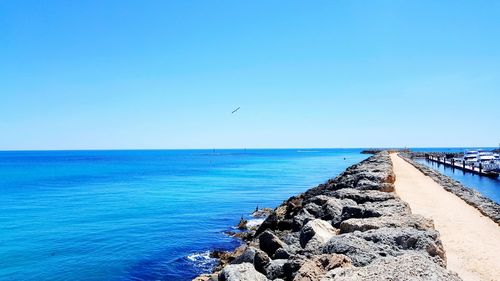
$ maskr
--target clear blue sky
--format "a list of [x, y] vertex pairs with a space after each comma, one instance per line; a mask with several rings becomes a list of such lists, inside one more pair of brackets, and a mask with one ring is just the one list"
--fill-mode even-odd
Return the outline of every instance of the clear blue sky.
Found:
[[[500, 141], [500, 1], [469, 0], [427, 1], [185, 1], [24, 1], [0, 1], [0, 149], [55, 149], [289, 147], [497, 146]], [[230, 114], [235, 107], [242, 107], [236, 114]]]

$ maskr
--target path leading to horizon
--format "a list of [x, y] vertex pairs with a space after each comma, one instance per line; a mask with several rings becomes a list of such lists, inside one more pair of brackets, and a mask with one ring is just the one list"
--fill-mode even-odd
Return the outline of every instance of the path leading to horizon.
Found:
[[395, 188], [398, 195], [410, 205], [413, 213], [434, 219], [435, 228], [440, 232], [442, 242], [446, 252], [448, 269], [457, 272], [463, 280], [500, 280], [500, 227], [490, 219], [484, 216], [477, 210], [453, 194], [446, 191], [440, 185], [395, 154], [390, 154], [396, 176]]

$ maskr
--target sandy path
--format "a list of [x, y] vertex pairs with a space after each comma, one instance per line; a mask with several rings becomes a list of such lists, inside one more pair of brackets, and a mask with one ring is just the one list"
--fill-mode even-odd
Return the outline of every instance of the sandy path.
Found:
[[453, 194], [446, 191], [429, 177], [426, 176], [395, 154], [390, 154], [394, 166], [396, 192], [403, 200], [409, 203], [413, 213], [434, 219], [435, 227], [440, 233], [442, 242], [445, 248], [448, 262], [448, 268], [456, 272], [465, 280], [500, 280], [500, 227], [491, 220]]

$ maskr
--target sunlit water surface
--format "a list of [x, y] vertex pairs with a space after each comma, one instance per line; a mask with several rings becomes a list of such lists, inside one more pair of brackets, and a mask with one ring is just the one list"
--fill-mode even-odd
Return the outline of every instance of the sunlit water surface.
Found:
[[274, 207], [290, 196], [299, 193], [340, 173], [347, 167], [367, 157], [357, 149], [291, 149], [287, 150], [157, 150], [127, 151], [50, 151], [0, 152], [0, 280], [190, 280], [195, 276], [210, 269], [214, 261], [208, 257], [208, 249], [232, 249], [240, 243], [224, 233], [237, 223], [241, 215], [246, 216], [257, 206]]

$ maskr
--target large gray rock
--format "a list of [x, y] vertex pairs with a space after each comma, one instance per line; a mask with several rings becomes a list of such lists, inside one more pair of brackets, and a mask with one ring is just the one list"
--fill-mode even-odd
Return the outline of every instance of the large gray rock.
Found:
[[288, 261], [285, 259], [277, 259], [275, 260], [271, 260], [267, 265], [265, 268], [265, 271], [267, 278], [272, 280], [285, 277], [284, 264]]
[[281, 240], [288, 245], [294, 244], [297, 243], [298, 245], [300, 238], [300, 232], [288, 232], [286, 233], [282, 233], [282, 235], [280, 237]]
[[234, 264], [226, 265], [219, 275], [219, 280], [224, 281], [267, 281], [268, 279], [262, 274], [255, 270], [254, 266], [249, 263], [244, 263], [240, 264]]
[[322, 207], [322, 206], [313, 202], [309, 202], [304, 205], [304, 210], [308, 212], [310, 214], [315, 218], [319, 218], [323, 216]]
[[242, 254], [238, 256], [230, 263], [234, 264], [249, 263], [253, 263], [256, 252], [257, 249], [253, 247], [250, 246], [245, 249]]
[[364, 266], [370, 263], [375, 259], [389, 255], [396, 255], [397, 252], [392, 250], [389, 246], [368, 241], [351, 233], [334, 236], [323, 246], [323, 253], [330, 254], [343, 254], [349, 257], [352, 261], [353, 265], [358, 266]]
[[263, 251], [259, 249], [255, 249], [255, 253], [254, 257], [253, 264], [256, 270], [262, 273], [265, 273], [265, 268], [267, 265], [271, 260], [267, 254]]
[[434, 225], [432, 220], [424, 217], [420, 215], [406, 215], [402, 216], [396, 215], [398, 216], [385, 216], [368, 218], [364, 218], [358, 219], [356, 218], [343, 221], [340, 225], [340, 233], [344, 233], [358, 231], [365, 231], [373, 229], [377, 229], [386, 227], [390, 228], [405, 227], [412, 227], [421, 230], [434, 229]]
[[374, 230], [370, 230], [365, 232], [355, 232], [356, 235], [364, 239], [364, 240], [382, 245], [390, 246], [393, 250], [392, 252], [402, 251], [406, 250], [419, 251], [425, 253], [434, 258], [439, 258], [436, 261], [444, 265], [446, 264], [446, 257], [444, 249], [439, 237], [439, 233], [434, 230], [426, 230], [424, 231], [409, 227], [410, 228], [382, 228]]
[[381, 182], [379, 178], [383, 178], [390, 177], [390, 173], [384, 173], [386, 172], [379, 173], [369, 172], [367, 171], [363, 176], [365, 177], [358, 180], [355, 186], [355, 188], [362, 190], [377, 190], [385, 192], [393, 192], [394, 190], [394, 184], [387, 182]]
[[302, 229], [300, 233], [300, 244], [303, 248], [307, 245], [310, 240], [314, 239], [321, 244], [325, 243], [333, 236], [337, 234], [337, 230], [328, 222], [318, 219], [314, 219], [316, 220], [309, 221]]
[[350, 199], [341, 199], [322, 195], [312, 197], [305, 202], [304, 209], [315, 218], [318, 218], [324, 220], [331, 220], [335, 224], [341, 221], [342, 210], [346, 206], [353, 206], [357, 205], [356, 202]]
[[286, 247], [287, 249], [283, 248], [278, 248], [275, 252], [273, 256], [273, 259], [287, 259], [292, 255], [290, 254], [295, 252], [287, 250], [290, 247]]
[[390, 200], [374, 202], [368, 202], [358, 205], [365, 208], [365, 211], [373, 214], [373, 216], [383, 216], [402, 215], [411, 214], [411, 210], [409, 206], [406, 202], [399, 199], [390, 199]]
[[315, 219], [315, 216], [310, 213], [305, 209], [301, 209], [298, 214], [294, 216], [292, 224], [292, 229], [293, 231], [297, 231], [301, 229], [308, 221]]
[[402, 215], [407, 215], [411, 214], [411, 209], [407, 203], [399, 199], [391, 199], [383, 201], [367, 202], [354, 206], [347, 206], [343, 208], [342, 215], [342, 221], [353, 218], [365, 218], [385, 216]]
[[286, 246], [286, 244], [282, 241], [274, 234], [272, 232], [265, 230], [259, 237], [259, 243], [260, 249], [267, 253], [270, 256], [272, 256], [278, 248], [282, 248]]
[[307, 260], [308, 259], [304, 256], [296, 255], [287, 260], [283, 267], [285, 276], [284, 280], [292, 280], [298, 271]]
[[431, 230], [423, 231], [412, 228], [381, 228], [363, 232], [355, 231], [357, 232], [343, 234], [332, 237], [323, 248], [323, 252], [332, 254], [334, 253], [347, 255], [352, 261], [355, 266], [364, 266], [371, 263], [374, 260], [381, 257], [402, 255], [410, 251], [414, 252], [416, 251], [426, 254], [436, 262], [444, 266], [446, 262], [445, 253], [438, 234], [435, 230]]
[[364, 204], [362, 203], [368, 202], [385, 201], [391, 199], [397, 199], [396, 195], [393, 193], [385, 192], [374, 190], [361, 190], [350, 188], [344, 188], [346, 189], [341, 189], [330, 193], [329, 195], [336, 198], [341, 199], [350, 199], [354, 201], [359, 204]]
[[423, 255], [415, 253], [411, 253], [396, 257], [388, 257], [375, 260], [372, 264], [362, 267], [343, 269], [334, 273], [333, 276], [321, 279], [324, 281], [350, 281], [355, 280], [385, 281], [389, 280], [406, 281], [458, 281], [462, 280], [458, 275], [436, 264]]
[[322, 219], [327, 220], [331, 220], [332, 224], [336, 225], [342, 221], [342, 215], [343, 209], [346, 207], [350, 207], [355, 206], [358, 204], [357, 203], [350, 199], [343, 199], [343, 200], [335, 198], [330, 198], [323, 206], [324, 214], [322, 218]]

